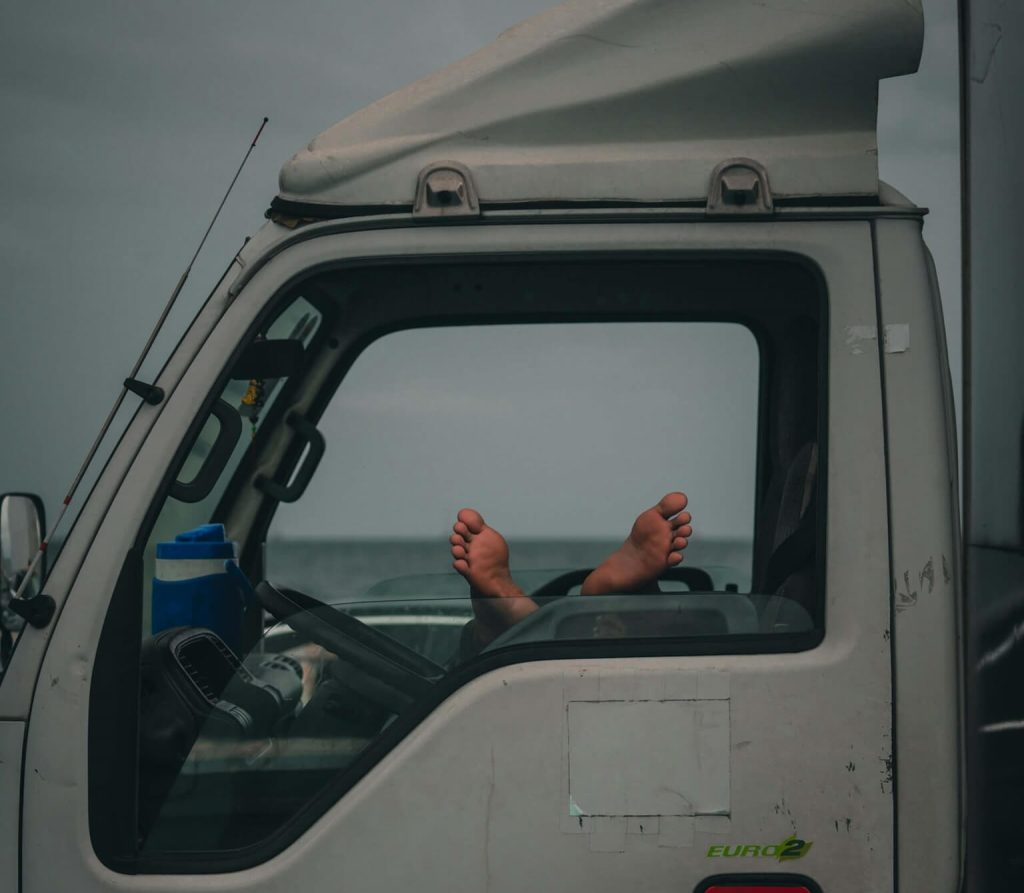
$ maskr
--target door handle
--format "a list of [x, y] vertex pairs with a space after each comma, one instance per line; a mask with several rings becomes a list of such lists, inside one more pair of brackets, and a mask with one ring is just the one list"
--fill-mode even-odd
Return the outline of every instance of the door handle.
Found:
[[302, 447], [299, 452], [299, 468], [293, 469], [288, 479], [291, 483], [281, 484], [262, 475], [257, 476], [254, 482], [255, 487], [278, 502], [290, 503], [299, 499], [308, 485], [325, 452], [326, 444], [324, 437], [314, 424], [295, 412], [291, 412], [286, 418], [286, 422], [295, 432]]

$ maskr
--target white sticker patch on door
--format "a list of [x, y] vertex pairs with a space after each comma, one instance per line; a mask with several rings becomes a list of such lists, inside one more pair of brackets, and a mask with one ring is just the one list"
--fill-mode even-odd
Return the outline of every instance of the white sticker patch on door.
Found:
[[[845, 344], [852, 354], [858, 356], [875, 351], [875, 346], [878, 336], [877, 327], [868, 325], [848, 326], [845, 330]], [[910, 325], [902, 324], [888, 324], [883, 327], [883, 349], [886, 354], [893, 354], [904, 353], [910, 350]]]
[[662, 701], [569, 701], [568, 706], [568, 757], [569, 792], [576, 816], [677, 816], [728, 815], [730, 808], [730, 721], [728, 700], [666, 700]]
[[885, 326], [883, 331], [884, 351], [887, 354], [903, 353], [909, 351], [910, 347], [910, 328], [908, 324], [891, 324]]

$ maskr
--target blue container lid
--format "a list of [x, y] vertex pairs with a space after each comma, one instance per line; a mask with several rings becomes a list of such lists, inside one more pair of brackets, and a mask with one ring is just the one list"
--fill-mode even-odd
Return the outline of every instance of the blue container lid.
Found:
[[234, 557], [234, 543], [227, 541], [224, 524], [207, 524], [178, 534], [173, 542], [158, 543], [156, 549], [156, 557], [160, 559], [229, 559]]

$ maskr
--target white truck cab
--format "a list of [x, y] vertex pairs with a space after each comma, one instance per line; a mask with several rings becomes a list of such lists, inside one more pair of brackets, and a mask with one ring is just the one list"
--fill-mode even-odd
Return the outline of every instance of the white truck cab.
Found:
[[[42, 589], [55, 610], [19, 632], [0, 681], [0, 816], [0, 888], [47, 891], [525, 891], [950, 891], [961, 881], [957, 442], [939, 295], [921, 230], [923, 211], [878, 179], [875, 129], [878, 80], [916, 70], [924, 23], [914, 0], [855, 0], [836, 15], [800, 2], [572, 0], [506, 33], [492, 46], [330, 128], [285, 164], [267, 222], [239, 252], [175, 349], [105, 465]], [[590, 531], [629, 531], [634, 516], [677, 488], [688, 493], [694, 531], [681, 562], [633, 589], [581, 595], [578, 587], [603, 556]], [[451, 570], [450, 525], [465, 504], [506, 530], [525, 617], [487, 637], [480, 625], [496, 603]], [[287, 532], [314, 529], [345, 543], [288, 550]], [[437, 530], [436, 548], [405, 542], [423, 523]]]

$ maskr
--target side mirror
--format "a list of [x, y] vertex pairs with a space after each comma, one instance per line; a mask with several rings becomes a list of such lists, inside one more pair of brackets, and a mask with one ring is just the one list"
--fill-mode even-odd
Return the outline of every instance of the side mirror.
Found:
[[[3, 593], [14, 593], [22, 583], [24, 575], [39, 549], [45, 535], [45, 512], [41, 499], [33, 494], [11, 493], [0, 496], [0, 581]], [[40, 592], [45, 569], [45, 558], [40, 561], [24, 593], [24, 598], [32, 598]]]

